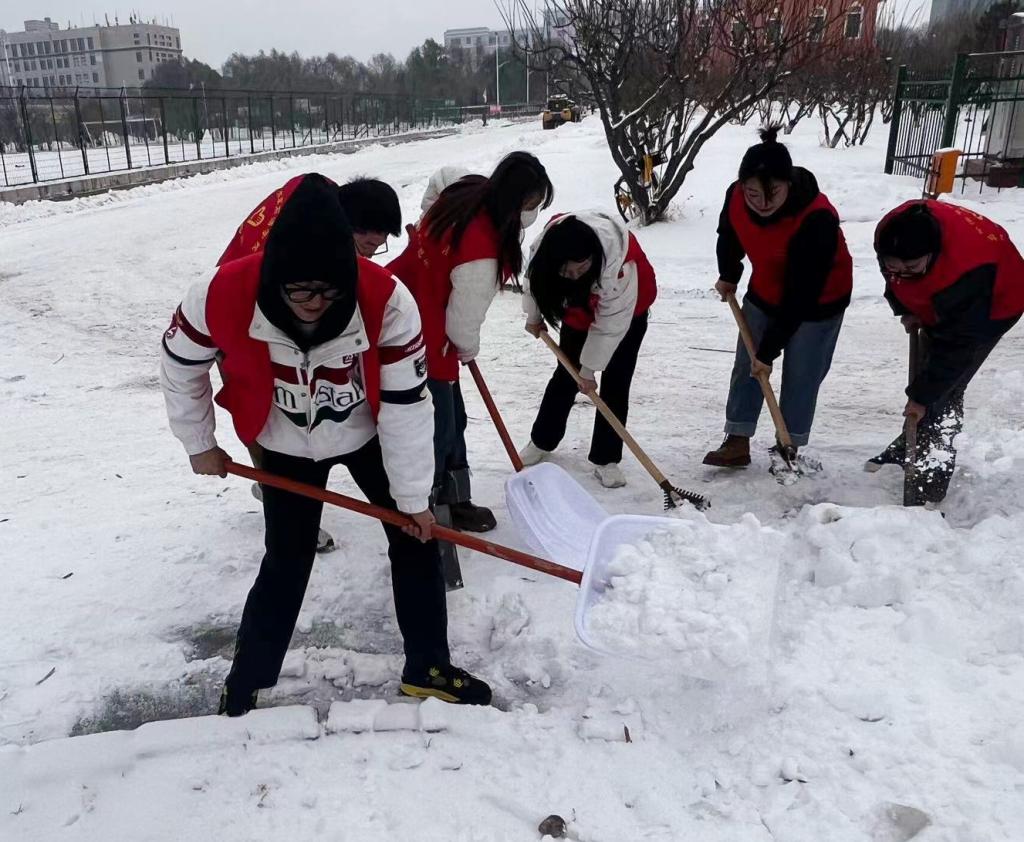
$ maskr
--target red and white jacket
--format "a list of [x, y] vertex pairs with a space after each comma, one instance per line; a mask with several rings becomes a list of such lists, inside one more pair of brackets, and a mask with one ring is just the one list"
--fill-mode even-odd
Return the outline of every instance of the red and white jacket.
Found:
[[[635, 238], [620, 221], [603, 212], [592, 211], [553, 217], [533, 244], [530, 256], [532, 260], [545, 234], [562, 220], [574, 217], [592, 229], [598, 235], [604, 255], [602, 277], [592, 286], [589, 312], [567, 311], [564, 323], [576, 329], [589, 331], [581, 353], [581, 375], [588, 378], [607, 367], [616, 349], [630, 328], [633, 318], [648, 311], [656, 299], [657, 291], [654, 271]], [[537, 324], [543, 321], [535, 299], [530, 292], [528, 279], [524, 279], [523, 309], [530, 324]]]
[[217, 401], [230, 410], [241, 441], [298, 457], [325, 461], [357, 450], [379, 435], [391, 493], [401, 511], [411, 513], [426, 510], [433, 481], [433, 406], [425, 386], [426, 364], [418, 307], [407, 289], [383, 268], [359, 257], [359, 303], [349, 324], [337, 338], [304, 352], [265, 317], [256, 300], [262, 252], [225, 263], [211, 282], [194, 285], [185, 295], [163, 340], [160, 374], [171, 429], [191, 456], [216, 447], [213, 392], [209, 372], [216, 359], [224, 358], [225, 386]]

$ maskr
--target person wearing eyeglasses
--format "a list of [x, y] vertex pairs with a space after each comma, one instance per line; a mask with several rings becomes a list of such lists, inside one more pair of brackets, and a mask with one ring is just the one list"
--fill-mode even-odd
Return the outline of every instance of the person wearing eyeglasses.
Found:
[[[451, 664], [448, 642], [445, 585], [438, 544], [429, 537], [434, 520], [428, 504], [433, 484], [433, 407], [426, 381], [425, 351], [418, 308], [409, 291], [384, 268], [356, 255], [353, 233], [341, 207], [336, 184], [315, 173], [290, 180], [243, 223], [247, 255], [223, 262], [210, 282], [197, 283], [186, 294], [163, 338], [160, 378], [172, 432], [183, 444], [195, 474], [226, 476], [227, 453], [217, 444], [210, 369], [219, 356], [225, 382], [215, 401], [229, 412], [241, 443], [260, 446], [262, 468], [271, 473], [324, 489], [333, 466], [344, 465], [370, 503], [408, 514], [407, 527], [383, 526], [388, 539], [394, 603], [406, 657], [399, 691], [412, 697], [434, 696], [450, 703], [488, 704], [492, 695], [487, 683]], [[268, 486], [262, 488], [266, 552], [242, 613], [232, 666], [221, 698], [220, 713], [240, 716], [256, 706], [258, 691], [276, 684], [301, 605], [314, 560], [322, 503]]]
[[353, 229], [356, 250], [363, 257], [370, 258], [388, 253], [388, 236], [400, 236], [402, 228], [402, 215], [398, 196], [392, 187], [383, 181], [362, 177], [354, 179], [339, 187], [339, 197], [343, 209]]
[[[467, 418], [459, 381], [460, 365], [474, 360], [480, 351], [481, 330], [490, 305], [505, 281], [517, 279], [523, 267], [522, 243], [524, 232], [536, 219], [540, 208], [550, 206], [554, 190], [543, 164], [529, 152], [512, 152], [500, 161], [490, 176], [471, 174], [457, 167], [444, 167], [430, 178], [422, 201], [423, 217], [410, 231], [409, 245], [388, 268], [410, 288], [420, 307], [427, 347], [428, 381], [435, 403], [436, 498], [439, 519], [448, 511], [454, 528], [482, 533], [496, 528], [496, 520], [491, 509], [473, 504], [465, 433]], [[460, 584], [450, 578], [450, 587]]]
[[[1019, 321], [1024, 310], [1024, 260], [1004, 228], [977, 213], [955, 205], [932, 200], [907, 201], [884, 217], [876, 229], [875, 248], [886, 285], [884, 295], [907, 331], [920, 330], [924, 345], [918, 372], [906, 390], [907, 401], [902, 414], [918, 424], [916, 462], [918, 480], [916, 505], [937, 504], [946, 497], [954, 472], [956, 459], [955, 439], [963, 427], [965, 389], [1005, 334]], [[876, 471], [888, 464], [903, 465], [908, 458], [905, 438], [902, 434], [883, 451], [866, 463], [865, 470]]]
[[738, 340], [726, 409], [725, 441], [704, 457], [704, 464], [724, 468], [742, 468], [751, 464], [750, 445], [763, 405], [763, 394], [757, 378], [771, 372], [777, 358], [783, 356], [780, 407], [795, 447], [808, 444], [820, 389], [829, 371], [852, 290], [852, 261], [840, 224], [839, 215], [809, 170], [794, 166], [788, 149], [777, 141], [778, 126], [761, 131], [762, 142], [749, 148], [741, 161], [738, 180], [729, 187], [719, 221], [717, 249], [719, 279], [714, 288], [724, 300], [736, 293], [743, 273], [743, 258], [751, 263], [751, 275], [742, 308], [755, 343], [755, 359], [751, 360], [743, 342]]

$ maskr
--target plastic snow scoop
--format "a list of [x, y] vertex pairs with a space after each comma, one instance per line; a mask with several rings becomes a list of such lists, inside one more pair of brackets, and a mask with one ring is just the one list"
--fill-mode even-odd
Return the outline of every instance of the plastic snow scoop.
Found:
[[[307, 497], [377, 519], [384, 523], [400, 527], [408, 526], [413, 522], [409, 516], [353, 498], [234, 462], [228, 461], [225, 466], [228, 473], [285, 491]], [[578, 584], [583, 580], [580, 571], [571, 569], [562, 565], [449, 528], [434, 524], [431, 528], [431, 537], [486, 554], [524, 567]]]
[[[750, 678], [764, 677], [769, 662], [779, 580], [778, 553], [745, 531], [751, 524], [716, 524], [673, 518], [615, 514], [604, 521], [592, 538], [573, 622], [581, 643], [598, 654], [644, 661], [670, 661], [674, 673], [709, 681], [732, 680], [743, 674]], [[624, 572], [620, 548], [641, 548], [659, 534], [675, 538], [692, 547], [699, 564], [691, 567], [693, 559], [668, 559], [652, 566], [651, 575], [660, 576], [689, 567], [688, 572], [667, 588], [665, 580], [649, 581], [639, 594], [630, 586], [636, 583], [618, 581]], [[614, 607], [630, 606], [629, 621], [608, 625], [608, 614], [598, 617], [601, 604], [609, 599]], [[665, 636], [680, 624], [691, 627], [684, 646], [673, 646]], [[701, 603], [701, 592], [707, 595], [712, 574], [728, 580], [711, 589], [722, 597], [710, 606]], [[732, 629], [744, 629], [734, 640], [742, 649], [731, 658], [720, 636]], [[715, 574], [707, 568], [716, 560], [728, 562], [731, 555], [732, 572]], [[624, 590], [616, 597], [616, 587]]]
[[[919, 500], [917, 454], [917, 445], [918, 423], [913, 417], [907, 417], [904, 424], [904, 433], [905, 449], [903, 503], [905, 507], [915, 506]], [[909, 331], [909, 343], [908, 386], [913, 383], [919, 373], [921, 352], [921, 341], [919, 328], [915, 326]]]
[[[793, 443], [770, 381], [769, 375], [765, 373], [757, 377], [775, 427], [778, 443], [778, 452], [785, 466], [792, 475], [800, 476], [803, 472], [797, 460], [797, 450]], [[727, 292], [726, 297], [738, 327], [743, 342], [751, 361], [756, 360], [756, 349], [748, 323], [734, 294]]]
[[[585, 393], [608, 423], [664, 492], [664, 506], [666, 510], [677, 507], [676, 500], [690, 503], [697, 509], [702, 511], [709, 507], [710, 503], [704, 496], [673, 486], [631, 435], [595, 390], [587, 390]], [[542, 331], [539, 336], [548, 346], [561, 364], [572, 377], [577, 384], [582, 386], [583, 381], [578, 371], [559, 346], [547, 331]]]
[[548, 557], [561, 559], [569, 566], [582, 571], [586, 561], [591, 537], [608, 515], [586, 490], [558, 465], [543, 463], [528, 468], [524, 467], [476, 362], [471, 361], [468, 367], [516, 472], [506, 483], [506, 504], [514, 525], [532, 550]]
[[582, 571], [585, 567], [592, 537], [608, 516], [604, 508], [563, 469], [551, 463], [543, 462], [513, 475], [506, 482], [506, 505], [513, 523], [520, 535], [534, 552], [558, 559], [567, 566]]

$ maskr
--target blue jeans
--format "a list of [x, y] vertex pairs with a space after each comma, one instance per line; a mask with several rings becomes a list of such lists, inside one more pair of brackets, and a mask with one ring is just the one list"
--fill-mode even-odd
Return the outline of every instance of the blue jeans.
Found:
[[435, 464], [434, 490], [435, 502], [448, 504], [468, 502], [472, 499], [465, 434], [468, 421], [459, 383], [428, 379], [427, 384], [433, 398], [434, 410], [434, 442]]
[[[780, 407], [794, 445], [799, 447], [808, 444], [820, 387], [829, 371], [843, 320], [843, 313], [827, 320], [802, 322], [783, 350], [782, 381]], [[743, 343], [739, 338], [727, 404], [725, 434], [753, 437], [764, 400], [759, 382], [750, 375], [751, 361]], [[744, 301], [743, 308], [756, 348], [772, 318], [750, 301]]]

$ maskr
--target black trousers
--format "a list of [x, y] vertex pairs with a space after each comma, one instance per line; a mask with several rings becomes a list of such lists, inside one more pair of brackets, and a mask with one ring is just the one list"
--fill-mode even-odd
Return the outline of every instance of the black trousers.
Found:
[[[639, 352], [648, 327], [648, 313], [635, 317], [601, 377], [600, 396], [623, 424], [627, 422], [630, 390]], [[555, 450], [565, 436], [568, 417], [578, 393], [578, 387], [569, 373], [559, 363], [555, 369], [545, 391], [531, 434], [532, 442], [544, 451]], [[621, 462], [623, 445], [622, 441], [601, 414], [596, 414], [589, 459], [595, 466]], [[580, 362], [580, 356], [589, 332], [573, 329], [563, 324], [560, 333], [560, 347], [578, 369]]]
[[[957, 454], [955, 440], [962, 430], [964, 417], [964, 398], [966, 389], [1002, 337], [1001, 336], [976, 346], [971, 351], [970, 363], [961, 376], [947, 393], [927, 407], [926, 415], [918, 425], [915, 460], [917, 481], [914, 501], [919, 505], [942, 502], [946, 496], [955, 471]], [[901, 461], [906, 459], [906, 440], [903, 433], [889, 446]], [[921, 351], [919, 364], [921, 371], [927, 365], [929, 346], [926, 332], [921, 332]]]
[[452, 382], [428, 379], [427, 383], [434, 405], [434, 443], [435, 465], [434, 489], [437, 502], [443, 504], [462, 503], [471, 501], [471, 487], [465, 434], [468, 422], [465, 406], [459, 382]]
[[[323, 503], [264, 485], [263, 494], [266, 551], [256, 580], [247, 596], [237, 637], [234, 658], [227, 680], [228, 689], [244, 693], [275, 685], [295, 626], [313, 564]], [[407, 672], [416, 672], [432, 665], [447, 665], [450, 658], [447, 639], [446, 593], [437, 542], [422, 543], [393, 526], [385, 525], [392, 570], [393, 591], [398, 623], [404, 642]], [[265, 450], [261, 459], [264, 470], [325, 489], [332, 466], [343, 464], [368, 500], [375, 505], [395, 509], [377, 437], [357, 451], [334, 459], [319, 462]]]

